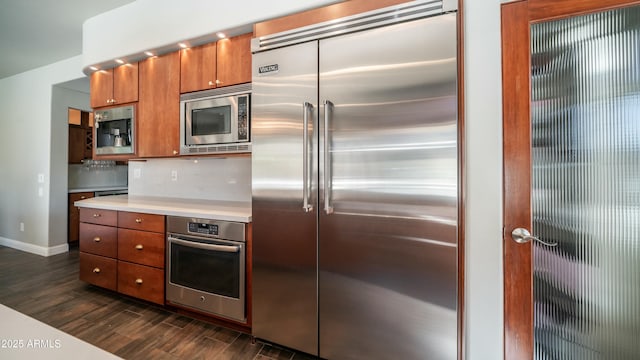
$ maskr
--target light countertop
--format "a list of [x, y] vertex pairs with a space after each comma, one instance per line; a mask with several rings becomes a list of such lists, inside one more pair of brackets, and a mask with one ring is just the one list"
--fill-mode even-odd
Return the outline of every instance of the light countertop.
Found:
[[77, 201], [73, 204], [78, 207], [145, 213], [174, 216], [191, 217], [206, 219], [212, 219], [247, 223], [251, 222], [252, 211], [250, 202], [239, 202], [184, 199], [157, 197], [122, 195], [114, 195], [110, 196], [103, 196]]

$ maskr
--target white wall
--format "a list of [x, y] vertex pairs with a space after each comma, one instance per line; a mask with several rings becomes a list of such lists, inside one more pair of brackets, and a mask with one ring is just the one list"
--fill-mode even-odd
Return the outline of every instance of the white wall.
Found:
[[49, 247], [56, 247], [66, 245], [68, 237], [68, 207], [67, 203], [68, 175], [68, 107], [91, 112], [89, 101], [89, 94], [63, 88], [59, 86], [53, 86], [51, 104], [51, 132], [49, 188], [50, 199], [49, 208]]
[[466, 221], [465, 234], [466, 253], [465, 280], [466, 301], [465, 305], [466, 335], [465, 351], [468, 359], [501, 359], [503, 355], [503, 280], [502, 257], [502, 147], [500, 26], [500, 0], [464, 0], [465, 86], [466, 187], [465, 212]]
[[[0, 123], [0, 244], [7, 245], [43, 255], [66, 251], [67, 247], [66, 243], [61, 246], [60, 234], [55, 231], [56, 239], [50, 238], [50, 226], [65, 227], [66, 233], [66, 222], [51, 224], [50, 205], [55, 207], [56, 212], [60, 210], [60, 201], [56, 197], [50, 202], [51, 191], [58, 191], [59, 183], [57, 167], [60, 160], [59, 143], [52, 143], [52, 88], [54, 84], [84, 76], [81, 71], [81, 57], [78, 56], [0, 80], [0, 108], [3, 114]], [[57, 177], [51, 181], [51, 166], [57, 166], [53, 174]], [[43, 174], [43, 183], [38, 182], [38, 174]], [[24, 222], [24, 232], [20, 231], [19, 222]], [[37, 193], [41, 187], [42, 197]], [[55, 131], [60, 131], [56, 126]]]
[[140, 54], [146, 50], [172, 45], [184, 40], [197, 38], [211, 34], [211, 41], [217, 40], [214, 34], [219, 31], [236, 30], [240, 27], [242, 33], [251, 31], [251, 24], [288, 14], [337, 2], [336, 0], [271, 0], [267, 1], [245, 0], [221, 1], [199, 0], [139, 0], [112, 10], [89, 19], [83, 24], [83, 67], [104, 62], [131, 55]]

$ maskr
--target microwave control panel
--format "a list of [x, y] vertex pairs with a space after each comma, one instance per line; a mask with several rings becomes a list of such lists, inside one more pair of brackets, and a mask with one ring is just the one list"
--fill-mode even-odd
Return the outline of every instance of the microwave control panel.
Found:
[[248, 120], [249, 96], [246, 95], [238, 97], [238, 141], [244, 141], [248, 140]]

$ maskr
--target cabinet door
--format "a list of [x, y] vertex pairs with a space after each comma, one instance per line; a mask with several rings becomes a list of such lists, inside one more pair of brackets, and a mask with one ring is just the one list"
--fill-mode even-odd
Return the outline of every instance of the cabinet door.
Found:
[[138, 101], [138, 62], [134, 63], [121, 65], [114, 69], [113, 80], [113, 98], [116, 104], [120, 104]]
[[137, 129], [138, 137], [138, 157], [158, 157], [177, 156], [179, 152], [179, 133], [180, 59], [179, 52], [174, 52], [163, 56], [150, 58], [139, 63], [139, 95]]
[[85, 148], [86, 150], [87, 134], [87, 129], [77, 126], [73, 125], [69, 125], [68, 134], [68, 164], [81, 164], [82, 160], [86, 157]]
[[217, 67], [218, 82], [217, 87], [229, 86], [237, 84], [251, 82], [252, 78], [251, 63], [251, 42], [252, 34], [251, 33], [217, 41], [217, 58], [218, 62]]
[[116, 258], [118, 254], [118, 229], [115, 227], [84, 223], [80, 223], [80, 240], [79, 247], [81, 252], [114, 258]]
[[68, 220], [68, 242], [70, 243], [79, 241], [79, 209], [74, 205], [75, 201], [81, 200], [94, 197], [94, 192], [82, 192], [80, 193], [72, 193], [68, 194], [68, 213], [69, 211]]
[[118, 259], [134, 263], [160, 268], [165, 268], [165, 239], [164, 234], [151, 232], [126, 229], [119, 228], [117, 236], [118, 240], [117, 251]]
[[181, 68], [180, 73], [180, 92], [183, 93], [214, 88], [216, 87], [216, 43], [211, 43], [202, 46], [180, 50], [180, 64]]
[[100, 70], [91, 74], [90, 81], [90, 101], [92, 109], [111, 105], [111, 100], [113, 96], [113, 69], [107, 70]]
[[121, 261], [117, 261], [117, 291], [121, 293], [163, 305], [165, 301], [164, 276], [164, 270], [147, 266]]
[[80, 280], [105, 288], [116, 291], [117, 287], [117, 261], [116, 259], [80, 252], [80, 265], [79, 276]]

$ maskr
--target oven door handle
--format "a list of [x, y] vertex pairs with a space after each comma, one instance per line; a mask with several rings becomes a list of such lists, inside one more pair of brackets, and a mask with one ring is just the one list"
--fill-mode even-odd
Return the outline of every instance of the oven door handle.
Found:
[[189, 247], [207, 250], [211, 250], [225, 252], [238, 252], [241, 248], [238, 246], [229, 246], [223, 245], [207, 244], [198, 242], [188, 241], [169, 236], [168, 238], [169, 242]]

